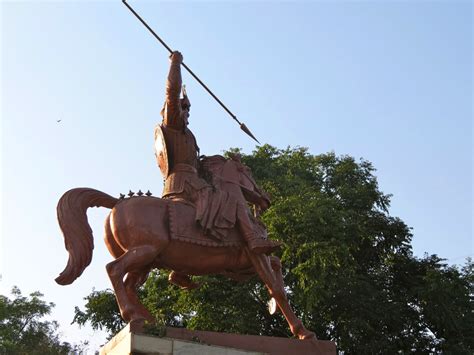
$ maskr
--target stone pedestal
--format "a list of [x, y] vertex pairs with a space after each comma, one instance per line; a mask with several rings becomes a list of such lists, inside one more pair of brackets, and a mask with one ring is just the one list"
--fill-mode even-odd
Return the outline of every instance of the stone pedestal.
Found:
[[144, 334], [141, 329], [128, 325], [108, 342], [100, 351], [100, 355], [133, 355], [137, 354], [146, 355], [191, 355], [195, 354], [204, 355], [262, 355], [266, 354], [277, 355], [311, 354], [318, 355], [336, 355], [336, 348], [334, 342], [317, 340], [303, 340], [263, 336], [244, 335], [202, 331], [194, 331], [181, 328], [166, 328], [166, 335], [162, 337]]

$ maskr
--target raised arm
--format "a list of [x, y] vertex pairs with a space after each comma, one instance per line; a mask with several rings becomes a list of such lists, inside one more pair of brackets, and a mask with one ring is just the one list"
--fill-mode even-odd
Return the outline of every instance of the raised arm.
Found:
[[180, 94], [182, 85], [181, 70], [181, 64], [183, 60], [183, 55], [179, 52], [175, 50], [170, 57], [170, 67], [166, 85], [166, 98], [163, 117], [163, 125], [176, 129], [184, 129], [185, 123], [182, 117], [181, 113]]

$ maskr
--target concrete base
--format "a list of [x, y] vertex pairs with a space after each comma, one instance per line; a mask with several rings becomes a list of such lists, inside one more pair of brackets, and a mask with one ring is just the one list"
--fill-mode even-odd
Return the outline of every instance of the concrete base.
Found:
[[309, 354], [322, 355], [336, 355], [336, 347], [334, 342], [317, 340], [303, 340], [263, 336], [244, 335], [202, 331], [194, 331], [181, 328], [166, 328], [166, 335], [161, 337], [144, 334], [139, 327], [127, 326], [108, 342], [100, 351], [100, 355], [146, 355], [190, 355], [194, 354], [207, 355], [262, 355], [266, 354], [277, 355]]

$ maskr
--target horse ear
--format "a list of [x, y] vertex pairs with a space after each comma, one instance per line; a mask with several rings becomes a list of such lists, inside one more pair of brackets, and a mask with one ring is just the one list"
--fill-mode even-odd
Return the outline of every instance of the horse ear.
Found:
[[233, 160], [238, 162], [241, 163], [241, 154], [239, 153], [229, 153], [229, 157]]

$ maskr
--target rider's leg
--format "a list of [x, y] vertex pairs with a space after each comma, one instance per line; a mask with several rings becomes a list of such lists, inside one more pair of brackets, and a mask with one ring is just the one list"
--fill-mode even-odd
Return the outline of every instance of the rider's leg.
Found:
[[264, 253], [268, 254], [272, 252], [277, 249], [280, 245], [280, 243], [272, 240], [265, 239], [260, 236], [255, 232], [254, 227], [252, 223], [248, 214], [247, 208], [242, 205], [243, 204], [238, 204], [237, 211], [237, 222], [240, 230], [251, 251], [257, 253]]

